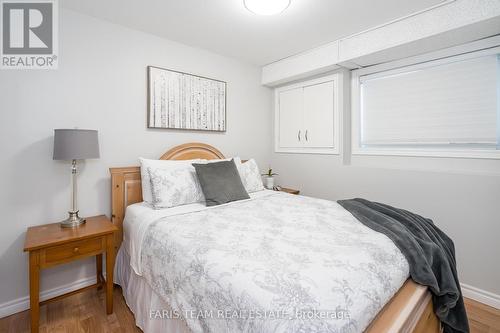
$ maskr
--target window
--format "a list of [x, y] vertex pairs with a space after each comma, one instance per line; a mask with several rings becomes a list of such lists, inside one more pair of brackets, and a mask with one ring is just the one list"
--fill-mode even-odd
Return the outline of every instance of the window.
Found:
[[353, 154], [364, 154], [473, 157], [484, 158], [500, 158], [500, 48], [488, 50], [384, 70], [363, 69], [353, 73]]

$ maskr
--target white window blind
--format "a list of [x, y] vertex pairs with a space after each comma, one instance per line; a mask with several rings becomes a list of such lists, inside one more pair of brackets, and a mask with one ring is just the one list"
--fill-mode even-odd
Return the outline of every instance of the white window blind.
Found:
[[360, 77], [361, 88], [360, 121], [360, 146], [439, 146], [460, 147], [469, 146], [494, 149], [498, 148], [499, 116], [499, 83], [499, 55], [495, 54], [462, 60], [451, 58], [368, 75]]

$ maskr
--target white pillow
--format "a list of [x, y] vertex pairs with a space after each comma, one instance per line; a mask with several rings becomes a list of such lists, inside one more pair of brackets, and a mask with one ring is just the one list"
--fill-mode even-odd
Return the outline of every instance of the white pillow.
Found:
[[203, 193], [196, 174], [194, 167], [190, 168], [165, 169], [155, 168], [148, 168], [148, 172], [150, 176], [152, 196], [153, 200], [152, 204], [155, 209], [168, 208], [188, 204], [204, 201]]
[[255, 160], [251, 159], [243, 163], [239, 157], [234, 158], [238, 170], [240, 174], [241, 179], [246, 191], [250, 193], [259, 191], [264, 190], [262, 179], [258, 166]]
[[207, 163], [206, 164], [218, 162], [225, 161], [229, 161], [233, 159], [232, 156], [231, 158], [219, 159], [206, 160], [202, 160], [201, 164]]
[[143, 201], [153, 205], [153, 200], [152, 193], [150, 176], [147, 168], [157, 169], [172, 170], [186, 168], [191, 168], [194, 172], [194, 167], [192, 167], [192, 163], [200, 163], [204, 160], [199, 159], [187, 160], [156, 160], [141, 158], [139, 158], [140, 163], [141, 175], [142, 189]]

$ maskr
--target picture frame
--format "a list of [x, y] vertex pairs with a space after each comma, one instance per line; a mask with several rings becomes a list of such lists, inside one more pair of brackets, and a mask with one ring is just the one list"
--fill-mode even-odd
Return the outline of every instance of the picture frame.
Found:
[[154, 66], [147, 66], [147, 97], [148, 101], [147, 128], [221, 132], [225, 132], [227, 127], [227, 82], [197, 75]]

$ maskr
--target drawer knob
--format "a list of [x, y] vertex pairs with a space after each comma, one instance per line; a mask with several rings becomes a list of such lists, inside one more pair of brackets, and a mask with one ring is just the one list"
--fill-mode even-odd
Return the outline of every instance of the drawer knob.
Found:
[[74, 253], [78, 253], [79, 252], [79, 248], [77, 247], [75, 247], [73, 251]]

